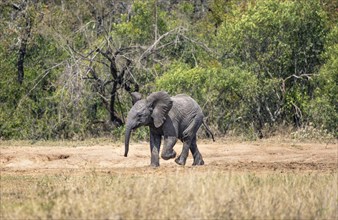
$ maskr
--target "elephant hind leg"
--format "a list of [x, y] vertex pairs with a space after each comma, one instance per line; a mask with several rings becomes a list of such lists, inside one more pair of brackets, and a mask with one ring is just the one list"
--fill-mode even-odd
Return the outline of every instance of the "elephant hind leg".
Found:
[[198, 149], [196, 142], [196, 135], [192, 140], [184, 141], [183, 146], [182, 152], [181, 152], [180, 156], [175, 159], [175, 162], [180, 165], [184, 165], [186, 164], [186, 160], [188, 156], [189, 150], [190, 149], [194, 159], [193, 166], [198, 165], [204, 165], [204, 162], [201, 154]]
[[189, 149], [191, 144], [191, 140], [187, 139], [189, 140], [184, 140], [183, 143], [183, 148], [181, 153], [175, 160], [176, 163], [180, 165], [184, 165], [183, 166], [186, 164], [186, 160], [188, 156], [189, 152]]
[[195, 137], [192, 142], [191, 147], [190, 145], [190, 150], [193, 156], [194, 160], [193, 164], [192, 164], [193, 166], [198, 165], [204, 165], [204, 162], [201, 154], [198, 149], [196, 141], [196, 137]]
[[190, 149], [194, 157], [194, 164], [192, 165], [202, 165], [205, 163], [204, 162], [201, 155], [198, 150], [196, 142], [196, 134], [203, 121], [203, 117], [199, 116], [194, 118], [192, 122], [183, 132], [182, 137], [183, 143], [183, 147], [182, 152], [178, 158], [176, 158], [175, 162], [180, 165], [185, 165], [187, 157], [188, 157], [189, 149]]

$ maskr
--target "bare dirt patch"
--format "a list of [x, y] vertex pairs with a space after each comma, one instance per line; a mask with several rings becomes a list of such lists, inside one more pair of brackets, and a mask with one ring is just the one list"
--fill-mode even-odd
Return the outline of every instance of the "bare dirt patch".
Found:
[[[256, 172], [265, 171], [287, 172], [310, 171], [337, 171], [338, 159], [337, 153], [338, 149], [336, 143], [307, 143], [290, 140], [269, 139], [267, 140], [248, 142], [244, 142], [228, 140], [224, 140], [213, 142], [206, 140], [200, 140], [198, 144], [200, 150], [205, 160], [205, 165], [200, 167], [195, 167], [191, 166], [193, 156], [189, 155], [186, 167], [180, 167], [172, 160], [160, 160], [161, 168], [154, 169], [149, 167], [150, 159], [149, 145], [147, 142], [135, 143], [130, 146], [130, 152], [127, 158], [123, 157], [124, 149], [122, 143], [116, 143], [105, 141], [102, 143], [89, 144], [85, 142], [74, 143], [66, 142], [55, 145], [41, 142], [36, 144], [15, 144], [14, 146], [8, 142], [0, 142], [0, 169], [1, 173], [46, 173], [88, 171], [93, 170], [111, 173], [124, 173], [133, 174], [152, 173], [165, 174], [168, 172], [177, 172], [178, 170], [197, 169], [200, 171], [218, 170], [231, 171], [252, 171]], [[175, 149], [179, 154], [183, 144], [177, 143]]]

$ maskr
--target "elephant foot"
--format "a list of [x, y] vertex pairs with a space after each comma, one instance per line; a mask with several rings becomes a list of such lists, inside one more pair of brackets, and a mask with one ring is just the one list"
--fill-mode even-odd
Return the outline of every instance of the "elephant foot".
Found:
[[185, 160], [181, 159], [181, 157], [179, 157], [175, 159], [175, 162], [179, 165], [184, 166], [186, 162]]
[[204, 162], [201, 154], [199, 153], [195, 154], [194, 155], [194, 161], [192, 165], [194, 166], [199, 165], [204, 165]]
[[155, 168], [159, 167], [161, 165], [158, 163], [152, 163], [151, 162], [150, 167]]
[[173, 149], [170, 153], [162, 153], [161, 156], [164, 160], [168, 160], [176, 157], [176, 153]]
[[194, 159], [194, 161], [192, 165], [195, 166], [204, 165], [204, 161], [201, 159], [196, 161]]

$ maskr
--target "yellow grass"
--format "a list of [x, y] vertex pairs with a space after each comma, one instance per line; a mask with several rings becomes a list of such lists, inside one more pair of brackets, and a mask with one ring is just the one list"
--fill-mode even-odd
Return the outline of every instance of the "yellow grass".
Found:
[[129, 174], [110, 174], [93, 171], [86, 173], [69, 173], [42, 175], [23, 175], [1, 174], [1, 219], [256, 219], [337, 219], [337, 173], [322, 173], [316, 172], [294, 173], [251, 173], [224, 171], [201, 171], [197, 169], [180, 169], [176, 171], [167, 173]]

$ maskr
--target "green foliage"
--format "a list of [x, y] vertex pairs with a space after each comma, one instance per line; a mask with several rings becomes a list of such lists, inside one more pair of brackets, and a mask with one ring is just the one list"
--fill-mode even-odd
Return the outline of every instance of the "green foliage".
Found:
[[[156, 80], [156, 86], [157, 90], [165, 90], [174, 95], [178, 93], [185, 93], [190, 95], [198, 101], [211, 123], [215, 125], [220, 132], [226, 132], [229, 128], [235, 124], [239, 124], [243, 123], [242, 119], [250, 116], [251, 111], [250, 106], [254, 99], [255, 92], [257, 89], [258, 84], [257, 77], [249, 72], [243, 70], [237, 67], [232, 67], [224, 68], [220, 66], [218, 67], [200, 67], [190, 68], [188, 65], [180, 63], [175, 63], [164, 75]], [[243, 121], [246, 123], [249, 121], [245, 120]]]
[[337, 104], [338, 96], [338, 41], [338, 27], [336, 26], [330, 34], [328, 38], [327, 49], [325, 54], [326, 62], [321, 68], [316, 76], [314, 80], [314, 98], [310, 101], [308, 110], [308, 114], [311, 120], [315, 125], [317, 127], [326, 129], [331, 132], [338, 136], [337, 130], [338, 118], [338, 102]]
[[318, 69], [322, 62], [321, 56], [324, 51], [325, 40], [329, 29], [326, 15], [321, 6], [319, 1], [277, 1], [267, 0], [249, 3], [245, 9], [239, 7], [231, 12], [233, 13], [223, 23], [215, 39], [220, 43], [219, 52], [223, 54], [224, 61], [231, 59], [244, 68], [249, 70], [258, 77], [260, 91], [256, 91], [256, 98], [257, 116], [256, 123], [261, 127], [266, 123], [284, 122], [293, 123], [298, 126], [307, 121], [308, 117], [306, 110], [308, 107], [313, 96], [314, 88], [311, 83], [311, 79]]
[[[0, 138], [36, 139], [69, 138], [81, 139], [90, 136], [112, 135], [118, 139], [124, 134], [123, 128], [115, 129], [110, 120], [109, 103], [115, 78], [111, 71], [112, 67], [105, 56], [114, 54], [116, 69], [125, 69], [126, 79], [121, 80], [117, 91], [116, 114], [124, 120], [130, 107], [130, 94], [120, 91], [132, 81], [137, 82], [142, 92], [147, 93], [156, 90], [167, 90], [170, 94], [186, 93], [194, 97], [201, 106], [211, 127], [221, 135], [229, 131], [255, 138], [262, 135], [262, 131], [281, 125], [291, 125], [297, 128], [312, 126], [317, 130], [334, 133], [337, 137], [338, 111], [338, 71], [338, 30], [335, 9], [337, 5], [334, 1], [304, 0], [220, 1], [172, 1], [168, 2], [152, 0], [123, 1], [113, 4], [109, 1], [47, 1], [36, 3], [30, 0], [20, 6], [26, 10], [14, 9], [10, 3], [0, 3], [0, 51]], [[32, 27], [28, 38], [24, 66], [25, 74], [23, 84], [17, 82], [17, 65], [20, 46], [25, 36], [25, 27]], [[147, 134], [146, 129], [134, 134], [138, 138], [144, 138]], [[159, 44], [154, 44], [161, 36], [166, 34]], [[27, 19], [31, 20], [31, 26], [27, 26]], [[133, 60], [133, 65], [125, 65]]]
[[262, 74], [266, 77], [280, 77], [285, 78], [293, 74], [297, 74], [312, 73], [320, 62], [320, 55], [323, 50], [324, 42], [327, 31], [325, 14], [321, 8], [318, 1], [276, 1], [268, 0], [266, 1], [260, 1], [250, 6], [244, 13], [240, 10], [235, 10], [232, 18], [223, 23], [218, 36], [218, 40], [222, 43], [225, 56], [235, 59], [240, 63], [243, 62], [247, 65], [258, 75]]
[[167, 31], [167, 27], [166, 14], [161, 8], [157, 6], [155, 0], [151, 0], [145, 1], [137, 0], [132, 4], [131, 14], [124, 14], [121, 16], [122, 22], [113, 24], [113, 32], [121, 38], [121, 40], [125, 41], [129, 43], [136, 43], [140, 44], [149, 43], [153, 39], [154, 39]]

